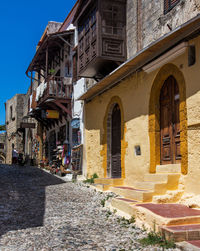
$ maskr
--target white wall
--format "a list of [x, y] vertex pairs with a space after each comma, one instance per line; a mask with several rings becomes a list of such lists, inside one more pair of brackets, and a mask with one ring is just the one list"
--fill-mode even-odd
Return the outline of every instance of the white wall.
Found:
[[80, 124], [81, 138], [81, 142], [83, 145], [83, 136], [84, 128], [83, 111], [83, 101], [79, 101], [77, 100], [84, 92], [84, 88], [85, 82], [84, 78], [82, 78], [76, 82], [73, 87], [74, 88], [73, 95], [74, 103], [73, 108], [73, 112], [72, 117], [75, 118], [79, 118], [80, 120]]

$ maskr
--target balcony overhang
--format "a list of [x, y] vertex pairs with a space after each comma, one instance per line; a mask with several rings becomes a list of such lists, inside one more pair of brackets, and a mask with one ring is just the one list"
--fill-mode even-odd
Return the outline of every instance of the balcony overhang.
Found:
[[[72, 86], [73, 85], [64, 83], [64, 78], [52, 77], [48, 79], [47, 83], [42, 83], [37, 89], [32, 97], [31, 102], [31, 110], [29, 114], [30, 117], [33, 117], [40, 122], [47, 126], [56, 120], [62, 120], [62, 116], [67, 117], [67, 116], [71, 117], [72, 116], [71, 111], [71, 100], [72, 90]], [[60, 112], [59, 113], [59, 118], [55, 119], [49, 119], [44, 118], [43, 113], [43, 112], [48, 110], [52, 110]], [[42, 88], [42, 94], [41, 91], [41, 86]]]
[[137, 53], [131, 58], [125, 62], [112, 72], [100, 81], [93, 86], [86, 92], [77, 99], [80, 100], [84, 100], [87, 102], [91, 101], [95, 97], [101, 94], [118, 84], [125, 78], [131, 74], [137, 71], [142, 70], [142, 67], [150, 63], [154, 60], [182, 42], [187, 41], [192, 38], [200, 34], [200, 14], [189, 21], [182, 25], [178, 27], [174, 30], [168, 33], [145, 48]]
[[79, 77], [89, 78], [93, 78], [97, 81], [99, 81], [115, 69], [121, 64], [123, 63], [122, 61], [118, 60], [114, 61], [114, 59], [112, 60], [107, 59], [107, 58], [100, 57], [96, 57], [90, 61], [84, 68], [79, 71]]
[[30, 64], [26, 72], [26, 75], [28, 75], [28, 72], [39, 71], [40, 69], [44, 69], [45, 71], [46, 63], [46, 52], [48, 48], [48, 60], [54, 59], [53, 58], [56, 52], [60, 51], [60, 49], [64, 48], [64, 44], [67, 43], [69, 46], [74, 47], [68, 41], [69, 37], [74, 34], [74, 31], [73, 30], [69, 30], [67, 31], [57, 32], [52, 34], [46, 35], [48, 34], [45, 35]]

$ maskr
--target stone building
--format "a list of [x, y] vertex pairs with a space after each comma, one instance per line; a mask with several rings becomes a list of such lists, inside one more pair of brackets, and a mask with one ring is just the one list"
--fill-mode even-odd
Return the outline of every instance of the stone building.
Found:
[[0, 133], [0, 163], [5, 163], [6, 161], [6, 144], [5, 146], [6, 140], [6, 133]]
[[24, 159], [26, 162], [26, 164], [36, 165], [38, 163], [37, 158], [38, 160], [38, 154], [36, 148], [37, 150], [37, 144], [36, 140], [37, 136], [37, 131], [38, 123], [35, 119], [30, 117], [29, 114], [29, 113], [31, 109], [30, 105], [31, 95], [31, 88], [29, 88], [24, 98], [24, 103], [23, 116], [21, 120], [20, 127], [18, 130], [19, 131], [23, 134], [23, 143], [24, 143], [23, 147], [23, 151]]
[[77, 119], [77, 108], [73, 109], [73, 105], [76, 101], [72, 102], [73, 98], [73, 82], [72, 78], [73, 72], [73, 49], [75, 45], [75, 28], [71, 22], [73, 16], [76, 9], [76, 4], [63, 23], [49, 22], [38, 44], [36, 52], [26, 72], [27, 75], [31, 74], [30, 101], [30, 108], [28, 114], [29, 118], [33, 118], [38, 121], [37, 134], [34, 139], [37, 146], [38, 154], [38, 161], [51, 162], [55, 159], [55, 151], [67, 141], [72, 147], [77, 138], [77, 128], [76, 126], [74, 132], [71, 126], [72, 119]]
[[19, 152], [23, 152], [23, 148], [24, 144], [23, 139], [23, 134], [19, 131], [20, 125], [22, 121], [24, 109], [24, 106], [25, 94], [16, 94], [14, 97], [6, 101], [5, 105], [6, 113], [6, 162], [7, 164], [11, 164], [12, 160], [12, 151], [13, 147]]
[[[85, 5], [85, 12], [90, 13], [95, 4], [98, 26], [96, 33], [100, 32], [98, 43], [103, 47], [104, 39], [102, 32], [116, 31], [116, 22], [109, 28], [105, 24], [112, 24], [111, 15], [106, 15], [109, 11], [113, 13], [113, 17], [118, 15], [122, 8], [118, 8], [118, 4], [126, 4], [126, 30], [125, 37], [118, 42], [116, 34], [110, 37], [106, 32], [107, 54], [100, 55], [102, 62], [108, 63], [111, 47], [113, 55], [122, 53], [123, 46], [120, 47], [120, 41], [126, 42], [126, 53], [127, 57], [124, 62], [117, 61], [114, 65], [121, 64], [115, 70], [107, 74], [85, 92], [79, 99], [85, 101], [85, 135], [87, 167], [87, 173], [90, 177], [96, 172], [100, 178], [95, 181], [103, 189], [109, 189], [128, 199], [141, 202], [174, 202], [183, 200], [187, 196], [191, 198], [198, 194], [200, 187], [199, 179], [200, 175], [198, 163], [200, 149], [199, 112], [199, 72], [200, 34], [199, 1], [149, 1], [143, 0], [129, 1], [106, 1], [107, 9], [102, 8], [99, 1], [82, 1], [81, 9]], [[99, 71], [102, 73], [103, 66], [96, 65], [94, 58], [89, 58], [87, 64], [79, 59], [79, 74], [86, 73], [97, 79]], [[84, 18], [84, 11], [76, 20], [78, 28]], [[88, 35], [84, 27], [81, 36], [86, 40]], [[109, 20], [100, 20], [105, 16]], [[92, 66], [96, 71], [92, 71]], [[200, 207], [200, 202], [196, 203]]]

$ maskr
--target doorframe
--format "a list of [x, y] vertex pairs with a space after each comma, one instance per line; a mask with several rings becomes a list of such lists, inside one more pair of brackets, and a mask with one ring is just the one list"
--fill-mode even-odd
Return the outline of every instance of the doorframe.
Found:
[[180, 126], [181, 156], [182, 154], [181, 163], [181, 170], [182, 174], [187, 174], [188, 170], [188, 153], [187, 130], [187, 118], [186, 95], [186, 86], [184, 77], [182, 72], [173, 64], [166, 64], [160, 69], [155, 78], [152, 85], [149, 103], [149, 129], [150, 151], [150, 173], [156, 173], [156, 165], [160, 165], [160, 105], [160, 95], [161, 89], [166, 79], [171, 75], [175, 78], [179, 88], [180, 100], [179, 108], [180, 116]]
[[102, 158], [103, 156], [103, 162], [104, 178], [110, 178], [107, 170], [109, 169], [109, 166], [108, 166], [110, 162], [109, 160], [110, 156], [110, 152], [108, 152], [112, 149], [109, 146], [110, 143], [109, 142], [108, 137], [111, 137], [108, 132], [109, 132], [109, 126], [108, 120], [111, 113], [112, 115], [112, 111], [115, 104], [118, 104], [120, 108], [121, 116], [121, 178], [125, 178], [125, 160], [126, 148], [128, 147], [128, 143], [125, 141], [126, 125], [124, 121], [124, 112], [122, 102], [120, 98], [121, 97], [115, 96], [113, 97], [112, 97], [108, 105], [107, 106], [104, 118], [103, 125], [103, 147], [101, 153]]

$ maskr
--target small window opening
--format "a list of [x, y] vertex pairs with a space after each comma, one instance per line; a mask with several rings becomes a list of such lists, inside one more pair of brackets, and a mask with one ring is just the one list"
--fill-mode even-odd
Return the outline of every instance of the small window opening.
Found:
[[140, 156], [141, 154], [141, 148], [138, 144], [136, 147], [135, 145], [135, 154], [136, 156]]
[[11, 105], [10, 107], [10, 120], [12, 120], [13, 116], [13, 109]]
[[168, 13], [171, 9], [177, 5], [180, 0], [164, 0], [164, 14]]
[[190, 46], [189, 45], [188, 52], [188, 66], [191, 66], [195, 64], [196, 60], [196, 50], [194, 45]]

